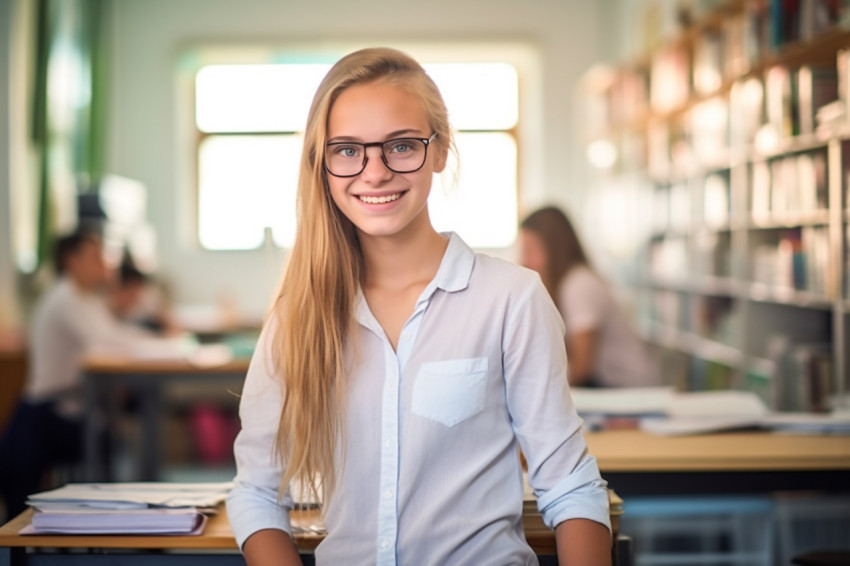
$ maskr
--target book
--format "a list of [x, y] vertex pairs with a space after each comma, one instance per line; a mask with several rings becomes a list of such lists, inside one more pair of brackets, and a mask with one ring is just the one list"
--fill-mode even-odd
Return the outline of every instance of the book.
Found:
[[599, 388], [570, 387], [571, 395], [578, 412], [583, 416], [587, 415], [600, 414], [608, 416], [640, 416], [665, 414], [674, 393], [673, 389], [669, 387]]
[[839, 80], [836, 66], [817, 67], [809, 65], [803, 65], [796, 72], [796, 83], [798, 124], [794, 132], [800, 135], [809, 135], [815, 132], [816, 114], [823, 106], [839, 98], [838, 90]]
[[73, 505], [85, 508], [114, 509], [135, 509], [155, 507], [170, 508], [184, 507], [213, 508], [223, 502], [232, 486], [232, 482], [213, 482], [185, 483], [163, 482], [118, 482], [116, 483], [70, 483], [58, 488], [33, 494], [28, 497], [27, 504], [37, 508], [46, 508], [52, 504]]
[[694, 92], [700, 95], [706, 95], [714, 93], [722, 86], [724, 73], [723, 64], [723, 35], [713, 30], [706, 30], [706, 32], [700, 35], [695, 42], [693, 57], [692, 80]]
[[665, 417], [646, 418], [641, 420], [640, 428], [645, 431], [660, 435], [680, 435], [701, 434], [748, 428], [761, 427], [768, 409], [758, 396], [751, 392], [731, 390], [692, 392], [677, 393], [671, 396], [665, 409]]
[[793, 135], [791, 74], [787, 68], [779, 65], [772, 67], [767, 71], [765, 81], [765, 95], [767, 122], [774, 131], [778, 139], [788, 138]]
[[750, 202], [752, 220], [759, 225], [768, 222], [770, 218], [771, 186], [770, 169], [767, 162], [763, 161], [757, 161], [752, 164], [751, 171], [751, 204]]
[[30, 495], [27, 503], [34, 508], [32, 523], [20, 534], [180, 534], [187, 535], [201, 533], [206, 522], [206, 515], [223, 502], [232, 484], [228, 482], [218, 483], [181, 483], [141, 482], [137, 483], [75, 483]]
[[21, 534], [170, 534], [180, 535], [200, 534], [206, 522], [206, 515], [193, 508], [153, 508], [114, 510], [73, 508], [58, 509], [36, 510], [28, 528], [23, 530]]
[[703, 219], [706, 225], [711, 228], [718, 229], [729, 225], [729, 194], [728, 179], [723, 175], [717, 174], [713, 174], [706, 177], [703, 187]]

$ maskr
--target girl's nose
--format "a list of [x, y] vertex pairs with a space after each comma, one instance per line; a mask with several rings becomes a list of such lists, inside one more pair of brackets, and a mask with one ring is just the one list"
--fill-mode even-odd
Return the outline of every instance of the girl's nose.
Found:
[[364, 169], [361, 173], [361, 178], [366, 181], [373, 183], [385, 181], [392, 177], [393, 172], [387, 168], [382, 158], [382, 152], [380, 147], [370, 147], [366, 148], [367, 156], [367, 161]]

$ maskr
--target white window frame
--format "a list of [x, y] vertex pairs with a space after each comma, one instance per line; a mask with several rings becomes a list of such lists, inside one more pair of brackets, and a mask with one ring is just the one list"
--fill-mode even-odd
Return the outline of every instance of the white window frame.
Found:
[[[212, 253], [224, 251], [248, 252], [252, 249], [223, 250], [204, 248], [201, 244], [199, 234], [200, 213], [199, 206], [199, 151], [204, 134], [198, 130], [195, 120], [194, 77], [199, 68], [213, 64], [261, 64], [281, 59], [280, 54], [288, 54], [289, 61], [310, 58], [331, 63], [342, 54], [364, 46], [349, 44], [328, 47], [323, 51], [317, 51], [310, 46], [298, 45], [269, 47], [229, 46], [196, 46], [185, 51], [178, 62], [178, 87], [182, 93], [177, 115], [187, 117], [178, 126], [179, 144], [186, 166], [181, 169], [181, 186], [188, 188], [178, 198], [181, 217], [193, 220], [181, 225], [181, 239], [191, 246]], [[504, 131], [515, 140], [517, 150], [516, 169], [517, 195], [517, 210], [521, 209], [523, 187], [539, 185], [542, 169], [542, 105], [539, 100], [541, 94], [539, 57], [535, 49], [523, 43], [499, 43], [425, 44], [393, 45], [412, 55], [425, 65], [432, 63], [463, 62], [507, 62], [518, 70], [519, 121], [516, 126]], [[450, 169], [433, 188], [454, 193], [452, 173]], [[514, 234], [502, 247], [494, 248], [476, 247], [490, 250], [503, 255], [513, 247]], [[265, 240], [260, 248], [277, 247], [272, 240], [270, 230], [266, 230]], [[478, 208], [486, 216], [487, 208], [485, 203]], [[461, 153], [461, 174], [464, 167]], [[516, 229], [515, 221], [510, 228]], [[288, 131], [283, 134], [298, 134]]]

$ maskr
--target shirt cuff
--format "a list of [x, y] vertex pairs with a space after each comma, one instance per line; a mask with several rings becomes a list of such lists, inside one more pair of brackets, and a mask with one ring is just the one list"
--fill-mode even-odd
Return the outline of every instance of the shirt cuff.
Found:
[[552, 529], [565, 520], [577, 518], [589, 519], [604, 525], [611, 531], [610, 516], [607, 488], [607, 482], [600, 477], [595, 457], [587, 456], [574, 471], [548, 491], [540, 495], [538, 499], [538, 508], [546, 525]]
[[275, 529], [283, 531], [291, 536], [292, 530], [290, 521], [289, 512], [293, 507], [291, 498], [287, 495], [278, 503], [276, 494], [250, 486], [237, 484], [227, 496], [227, 511], [229, 521], [238, 545], [241, 550], [246, 540], [253, 534], [264, 529]]

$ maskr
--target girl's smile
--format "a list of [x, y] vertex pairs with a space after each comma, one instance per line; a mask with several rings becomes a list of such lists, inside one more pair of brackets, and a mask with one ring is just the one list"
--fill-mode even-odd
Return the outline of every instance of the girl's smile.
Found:
[[411, 144], [400, 143], [407, 138], [413, 141], [427, 140], [433, 133], [419, 99], [390, 83], [379, 81], [351, 86], [339, 94], [330, 111], [328, 122], [329, 150], [350, 151], [359, 158], [357, 144], [365, 144], [365, 164], [359, 174], [343, 177], [328, 173], [327, 178], [332, 198], [339, 209], [356, 227], [361, 237], [390, 237], [405, 233], [409, 235], [422, 230], [432, 231], [427, 206], [434, 172], [441, 171], [445, 161], [437, 145], [431, 143], [431, 150], [425, 147], [422, 167], [408, 173], [396, 173], [388, 167], [383, 153], [395, 149], [381, 147], [377, 142], [399, 140], [399, 151], [410, 151]]

